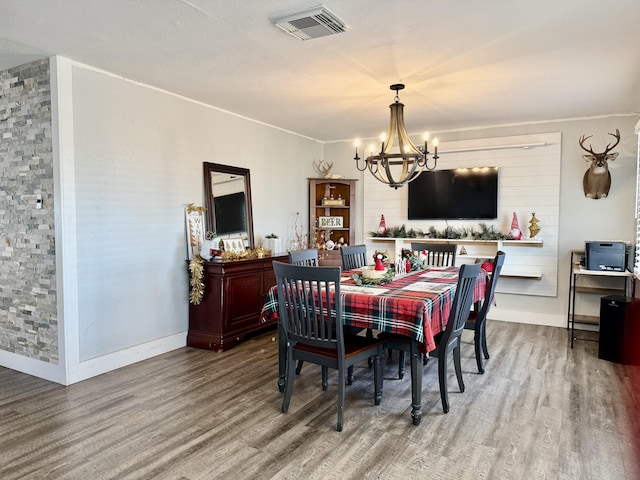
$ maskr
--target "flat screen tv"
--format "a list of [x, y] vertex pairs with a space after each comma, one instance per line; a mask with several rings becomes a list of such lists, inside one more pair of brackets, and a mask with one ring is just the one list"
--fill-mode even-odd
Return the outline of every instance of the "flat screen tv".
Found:
[[483, 168], [427, 171], [423, 172], [414, 180], [408, 184], [408, 220], [437, 219], [497, 219], [498, 193], [498, 167], [483, 167]]
[[246, 222], [246, 203], [244, 191], [236, 193], [214, 197], [214, 204], [216, 231], [217, 235], [233, 234], [247, 231]]

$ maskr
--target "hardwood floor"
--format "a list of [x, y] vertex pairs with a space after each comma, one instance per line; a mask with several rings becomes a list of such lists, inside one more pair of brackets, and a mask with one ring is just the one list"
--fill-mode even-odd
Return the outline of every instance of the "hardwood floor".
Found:
[[365, 364], [356, 369], [356, 382], [347, 388], [344, 432], [335, 432], [337, 391], [335, 371], [330, 374], [329, 391], [321, 391], [319, 367], [305, 365], [296, 385], [288, 415], [279, 413], [282, 397], [277, 388], [277, 345], [274, 330], [248, 340], [221, 354], [187, 347], [68, 387], [64, 387], [0, 367], [0, 479], [299, 479], [415, 479], [638, 479], [639, 386], [640, 368], [614, 364], [597, 358], [597, 342], [578, 341], [573, 351], [568, 345], [568, 333], [564, 329], [489, 321], [488, 340], [491, 356], [484, 375], [477, 374], [471, 332], [465, 332], [463, 350], [465, 393], [458, 393], [452, 364], [449, 378], [451, 411], [444, 415], [439, 398], [436, 360], [424, 367], [422, 424], [416, 428], [410, 421], [410, 377], [397, 381], [397, 357], [387, 364], [382, 405], [374, 406], [372, 373]]

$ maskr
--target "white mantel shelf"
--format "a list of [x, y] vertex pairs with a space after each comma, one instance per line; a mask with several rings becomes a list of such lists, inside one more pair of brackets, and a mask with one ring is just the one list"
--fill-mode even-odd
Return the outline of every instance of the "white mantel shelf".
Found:
[[366, 240], [374, 242], [389, 242], [393, 241], [396, 243], [435, 243], [458, 244], [492, 245], [497, 245], [502, 244], [506, 246], [539, 247], [543, 247], [543, 240], [483, 240], [461, 239], [443, 239], [421, 238], [386, 237], [379, 237], [365, 237]]
[[[398, 252], [411, 243], [440, 243], [475, 246], [493, 246], [494, 252], [505, 247], [530, 247], [539, 248], [543, 247], [543, 241], [530, 239], [526, 240], [483, 240], [461, 239], [443, 239], [421, 238], [387, 237], [365, 237], [366, 241], [382, 243], [394, 243], [394, 252]], [[517, 279], [541, 280], [543, 275], [542, 271], [538, 268], [505, 265], [501, 273], [501, 277]], [[468, 263], [469, 260], [479, 258], [485, 258], [489, 255], [458, 254], [457, 259], [462, 263]]]

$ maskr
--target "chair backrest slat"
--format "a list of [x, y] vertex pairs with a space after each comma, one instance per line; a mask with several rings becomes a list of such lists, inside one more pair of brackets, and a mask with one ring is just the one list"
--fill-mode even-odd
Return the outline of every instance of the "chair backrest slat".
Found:
[[481, 264], [463, 264], [460, 269], [458, 281], [455, 294], [448, 321], [443, 337], [442, 341], [446, 344], [453, 338], [461, 334], [469, 315], [474, 296], [474, 289], [476, 280], [480, 272]]
[[368, 265], [366, 245], [356, 245], [352, 246], [342, 247], [340, 250], [342, 262], [342, 268], [346, 270], [361, 268]]
[[279, 316], [287, 342], [294, 343], [298, 342], [317, 347], [337, 349], [340, 356], [344, 354], [342, 307], [340, 295], [340, 267], [316, 267], [300, 265], [293, 265], [275, 261], [273, 265], [278, 291]]
[[493, 270], [485, 293], [485, 297], [480, 311], [478, 317], [484, 320], [493, 302], [496, 287], [499, 276], [505, 260], [505, 252], [501, 251], [498, 251], [493, 262]]
[[421, 251], [426, 250], [427, 259], [425, 264], [432, 266], [455, 266], [456, 248], [456, 244], [422, 243], [417, 243], [411, 242], [411, 251]]
[[296, 265], [315, 266], [319, 266], [318, 253], [318, 249], [305, 249], [303, 250], [291, 251], [288, 255], [289, 263]]

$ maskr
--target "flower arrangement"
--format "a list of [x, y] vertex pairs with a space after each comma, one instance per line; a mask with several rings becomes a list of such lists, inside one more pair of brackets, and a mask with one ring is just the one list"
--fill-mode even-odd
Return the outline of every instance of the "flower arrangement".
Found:
[[366, 276], [361, 273], [354, 273], [351, 277], [358, 286], [379, 285], [390, 282], [394, 279], [394, 273], [393, 269], [387, 269], [387, 271], [381, 276], [370, 277]]
[[[410, 271], [424, 270], [424, 263], [426, 256], [424, 252], [421, 252], [418, 254], [409, 249], [404, 249], [404, 247], [401, 251], [401, 258], [404, 260], [409, 262], [410, 266]], [[408, 267], [406, 271], [409, 271]]]
[[300, 213], [296, 211], [295, 218], [293, 224], [293, 235], [289, 241], [289, 251], [301, 250], [307, 248], [307, 241], [308, 235], [303, 232], [303, 226], [300, 217]]

